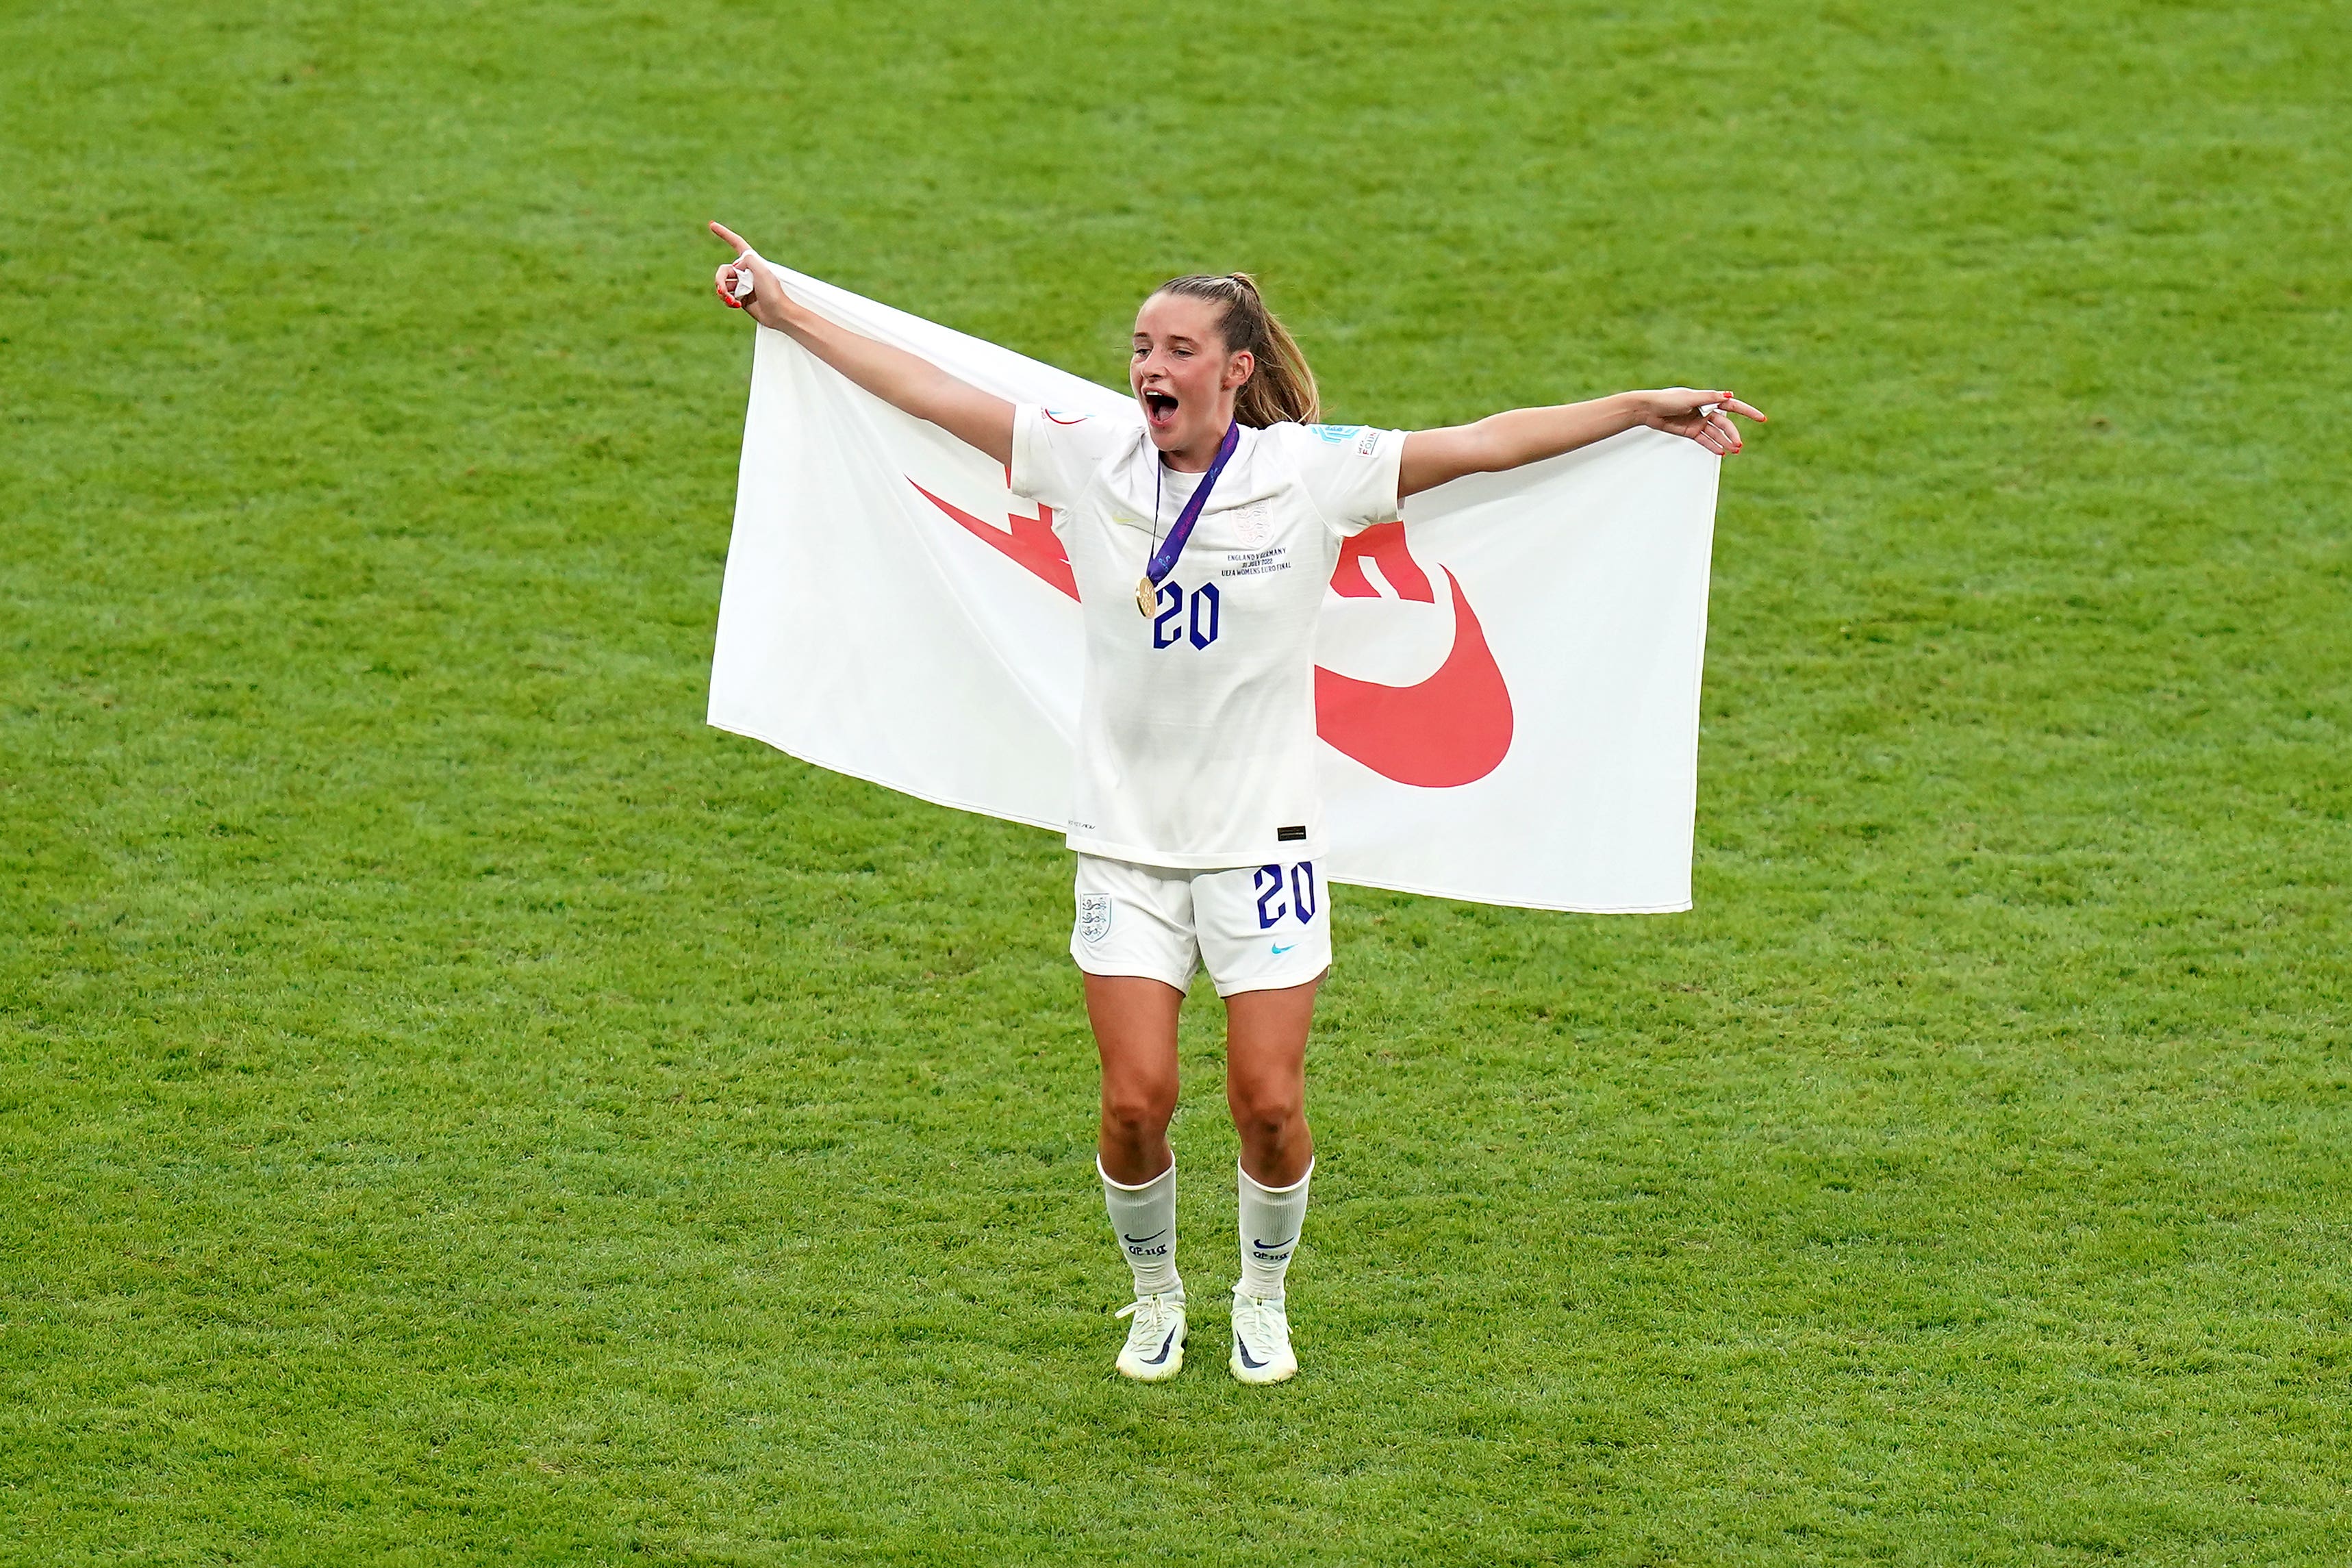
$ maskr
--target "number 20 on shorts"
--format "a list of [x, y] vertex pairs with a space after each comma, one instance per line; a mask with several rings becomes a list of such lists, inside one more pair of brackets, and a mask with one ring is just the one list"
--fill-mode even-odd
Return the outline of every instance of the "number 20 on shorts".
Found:
[[1253, 879], [1260, 930], [1270, 930], [1287, 914], [1294, 914], [1301, 926], [1311, 923], [1318, 906], [1312, 862], [1300, 862], [1289, 867], [1269, 864], [1256, 868]]
[[1196, 648], [1204, 649], [1216, 640], [1220, 628], [1221, 595], [1213, 584], [1203, 584], [1188, 594], [1181, 584], [1171, 579], [1160, 584], [1156, 600], [1162, 606], [1152, 622], [1153, 647], [1163, 650], [1188, 641]]

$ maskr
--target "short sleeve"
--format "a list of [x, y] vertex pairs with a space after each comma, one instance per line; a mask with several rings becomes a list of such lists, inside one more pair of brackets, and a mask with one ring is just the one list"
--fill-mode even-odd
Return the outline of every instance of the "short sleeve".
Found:
[[1281, 426], [1307, 496], [1330, 529], [1344, 539], [1367, 528], [1396, 520], [1399, 514], [1399, 480], [1402, 446], [1407, 432], [1363, 426]]
[[1103, 462], [1132, 439], [1133, 430], [1114, 420], [1057, 412], [1036, 405], [1017, 405], [1009, 485], [1014, 493], [1063, 511], [1076, 507], [1095, 473]]

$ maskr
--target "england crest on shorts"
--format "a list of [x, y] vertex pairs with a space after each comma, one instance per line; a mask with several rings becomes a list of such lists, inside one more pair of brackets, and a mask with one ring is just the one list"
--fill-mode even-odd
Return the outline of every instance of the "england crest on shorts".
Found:
[[1076, 935], [1087, 944], [1097, 943], [1108, 934], [1111, 923], [1114, 900], [1110, 895], [1096, 894], [1078, 894], [1077, 899]]

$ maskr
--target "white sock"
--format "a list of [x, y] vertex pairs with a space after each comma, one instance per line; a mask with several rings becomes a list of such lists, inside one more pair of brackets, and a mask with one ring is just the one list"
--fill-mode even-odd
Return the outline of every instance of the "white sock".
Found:
[[1263, 1300], [1279, 1300], [1284, 1297], [1286, 1275], [1301, 1232], [1313, 1166], [1311, 1159], [1307, 1172], [1289, 1186], [1276, 1188], [1263, 1186], [1238, 1166], [1239, 1225], [1242, 1279], [1238, 1288], [1242, 1293]]
[[1174, 1164], [1150, 1181], [1133, 1186], [1118, 1184], [1103, 1172], [1098, 1160], [1107, 1209], [1131, 1270], [1138, 1296], [1170, 1293], [1181, 1288], [1175, 1267], [1176, 1181]]

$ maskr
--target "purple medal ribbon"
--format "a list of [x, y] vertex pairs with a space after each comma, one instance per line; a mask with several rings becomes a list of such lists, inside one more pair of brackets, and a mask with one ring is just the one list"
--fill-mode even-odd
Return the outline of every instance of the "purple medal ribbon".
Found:
[[[1178, 516], [1166, 539], [1159, 543], [1148, 563], [1146, 578], [1139, 584], [1139, 605], [1148, 616], [1159, 584], [1172, 571], [1216, 482], [1238, 447], [1238, 422], [1229, 425], [1213, 462]], [[1155, 452], [1155, 526], [1160, 477]]]

